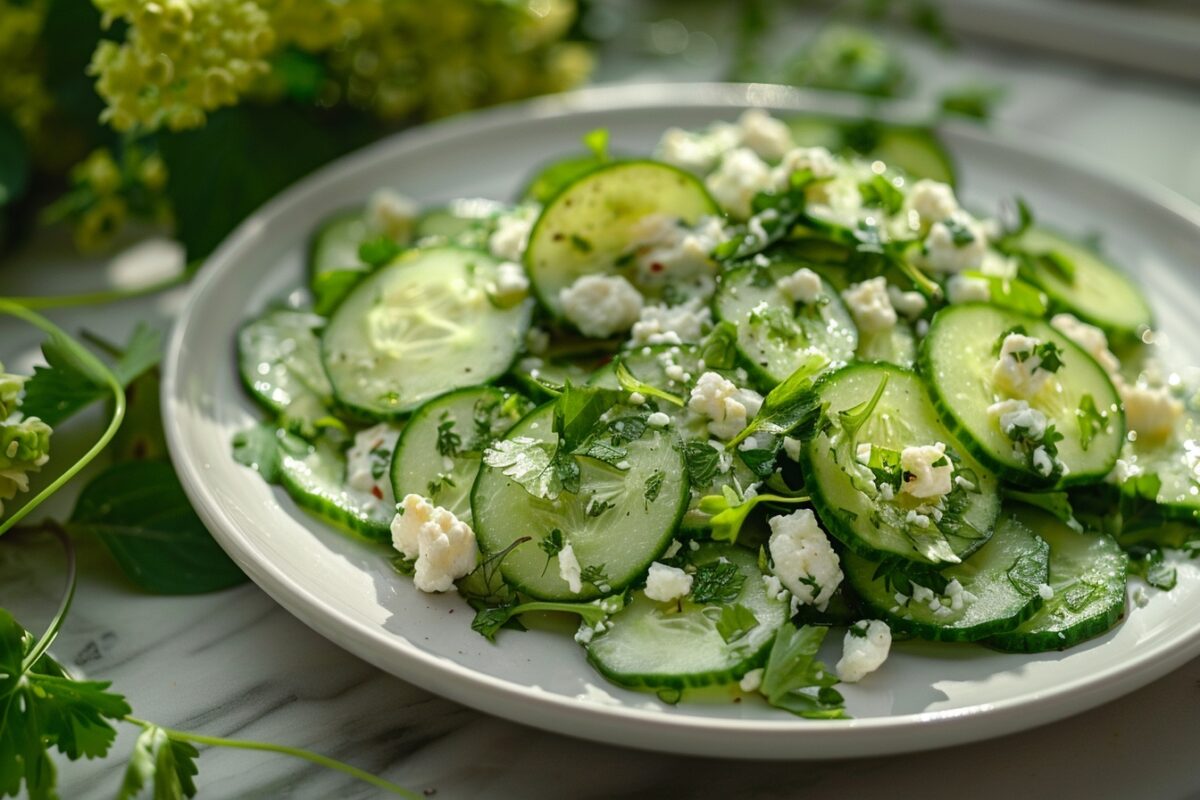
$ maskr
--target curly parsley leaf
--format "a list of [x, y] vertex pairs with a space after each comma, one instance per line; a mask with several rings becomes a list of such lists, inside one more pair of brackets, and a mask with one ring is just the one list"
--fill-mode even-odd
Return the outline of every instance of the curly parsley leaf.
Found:
[[839, 680], [815, 657], [829, 629], [823, 627], [805, 626], [798, 628], [790, 622], [785, 622], [777, 632], [764, 671], [760, 690], [770, 704], [802, 717], [818, 719], [837, 719], [846, 717], [843, 698], [833, 687]]
[[135, 800], [147, 785], [152, 786], [154, 800], [180, 800], [194, 797], [197, 791], [194, 781], [198, 771], [195, 761], [200, 754], [192, 744], [171, 738], [165, 729], [153, 724], [146, 726], [136, 741], [116, 800]]
[[561, 529], [555, 527], [543, 538], [538, 542], [538, 546], [547, 556], [546, 563], [543, 569], [543, 575], [548, 567], [551, 560], [559, 554], [564, 548], [566, 544], [564, 535]]

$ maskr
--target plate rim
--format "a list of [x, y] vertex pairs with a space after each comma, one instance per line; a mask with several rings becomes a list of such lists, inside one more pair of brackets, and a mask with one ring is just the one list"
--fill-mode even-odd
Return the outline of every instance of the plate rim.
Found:
[[[610, 706], [561, 695], [487, 675], [425, 651], [411, 641], [398, 641], [386, 632], [324, 605], [320, 597], [270, 561], [258, 558], [248, 538], [222, 510], [194, 459], [188, 458], [184, 427], [173, 407], [184, 400], [182, 355], [200, 303], [237, 263], [237, 252], [253, 243], [265, 220], [283, 214], [341, 174], [371, 162], [385, 152], [413, 150], [456, 133], [504, 126], [515, 122], [642, 107], [724, 106], [732, 110], [755, 106], [851, 116], [863, 114], [869, 107], [859, 99], [768, 84], [658, 83], [601, 85], [469, 113], [397, 133], [337, 159], [296, 182], [257, 209], [223, 240], [191, 287], [166, 347], [160, 399], [170, 457], [189, 499], [214, 538], [255, 583], [284, 608], [334, 644], [400, 678], [461, 703], [514, 721], [578, 737], [666, 752], [752, 758], [804, 759], [917, 751], [1000, 736], [1080, 713], [1144, 686], [1200, 654], [1200, 624], [1104, 670], [1080, 676], [1053, 689], [965, 707], [892, 716], [833, 721], [794, 719], [750, 720], [668, 714], [626, 705]], [[987, 130], [963, 123], [942, 123], [957, 136], [982, 140], [1020, 155], [1064, 165], [1200, 230], [1200, 207], [1168, 188], [1127, 174], [1069, 150], [1059, 142], [998, 125]], [[731, 734], [750, 737], [763, 748], [760, 753], [705, 745], [706, 738]], [[884, 117], [900, 121], [919, 121], [920, 109], [908, 102], [887, 106]], [[896, 736], [916, 725], [924, 732], [919, 738]], [[785, 752], [779, 742], [793, 743], [800, 752]], [[631, 739], [630, 725], [640, 729]]]

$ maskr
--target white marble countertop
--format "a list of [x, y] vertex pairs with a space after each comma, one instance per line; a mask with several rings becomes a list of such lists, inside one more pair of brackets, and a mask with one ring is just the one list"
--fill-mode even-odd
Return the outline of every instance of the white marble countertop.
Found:
[[[485, 797], [508, 798], [710, 796], [775, 798], [879, 795], [895, 797], [1180, 797], [1200, 795], [1200, 774], [1188, 745], [1200, 737], [1200, 659], [1133, 694], [1065, 721], [1001, 739], [916, 755], [834, 762], [754, 763], [674, 757], [579, 741], [487, 716], [422, 691], [351, 656], [307, 629], [253, 585], [195, 598], [143, 596], [119, 575], [96, 545], [82, 544], [81, 581], [73, 611], [54, 649], [59, 659], [127, 695], [137, 715], [174, 728], [300, 746], [326, 753], [438, 798]], [[999, 122], [1057, 139], [1126, 173], [1148, 177], [1200, 202], [1200, 89], [1077, 65], [971, 48], [954, 56], [917, 55], [931, 90], [973, 77], [1012, 87]], [[198, 782], [201, 798], [351, 798], [376, 796], [369, 787], [283, 756], [211, 749], [202, 754]], [[62, 583], [61, 561], [52, 541], [0, 542], [0, 602], [31, 628], [39, 629], [52, 615]], [[2, 271], [5, 295], [76, 291], [103, 280], [104, 270], [75, 257], [59, 237], [43, 236]], [[135, 733], [124, 729], [109, 759], [60, 765], [62, 796], [84, 800], [113, 796]], [[137, 317], [168, 321], [180, 298], [176, 295], [56, 314], [58, 321], [122, 338]], [[0, 359], [22, 353], [34, 339], [5, 335]], [[609, 78], [663, 77], [631, 68]], [[52, 512], [70, 508], [65, 497], [56, 499]]]

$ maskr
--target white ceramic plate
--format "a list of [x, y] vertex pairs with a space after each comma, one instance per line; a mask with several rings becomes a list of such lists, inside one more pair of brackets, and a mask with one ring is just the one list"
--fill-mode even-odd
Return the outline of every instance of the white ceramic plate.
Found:
[[[600, 88], [463, 117], [394, 137], [339, 161], [285, 192], [245, 222], [207, 263], [170, 341], [162, 405], [173, 461], [196, 508], [218, 541], [259, 586], [319, 633], [381, 668], [439, 694], [509, 719], [573, 735], [643, 748], [725, 757], [814, 758], [890, 753], [949, 745], [1008, 733], [1076, 713], [1144, 685], [1200, 653], [1200, 571], [1185, 564], [1176, 590], [1155, 595], [1114, 632], [1067, 652], [1027, 656], [994, 654], [980, 647], [901, 642], [881, 671], [845, 692], [852, 721], [804, 721], [758, 703], [703, 702], [666, 706], [654, 697], [612, 687], [589, 668], [570, 636], [552, 632], [504, 633], [494, 646], [469, 629], [470, 609], [456, 596], [425, 596], [394, 574], [381, 552], [346, 538], [301, 512], [279, 489], [270, 487], [230, 458], [230, 437], [262, 416], [239, 387], [234, 364], [234, 330], [269, 301], [301, 285], [306, 240], [316, 223], [335, 209], [362, 201], [375, 188], [392, 185], [428, 204], [462, 196], [511, 197], [532, 166], [556, 154], [575, 151], [584, 132], [607, 126], [617, 151], [648, 152], [666, 126], [698, 127], [757, 105], [777, 111], [832, 110], [831, 99], [768, 86], [674, 85]], [[1164, 191], [1126, 186], [1046, 147], [968, 127], [948, 127], [943, 133], [959, 163], [966, 201], [984, 209], [1019, 192], [1044, 219], [1076, 232], [1102, 230], [1106, 248], [1146, 285], [1164, 329], [1184, 352], [1200, 353], [1191, 317], [1200, 305], [1200, 293], [1187, 271], [1200, 247], [1200, 210]], [[836, 659], [840, 643], [831, 641], [827, 659]]]

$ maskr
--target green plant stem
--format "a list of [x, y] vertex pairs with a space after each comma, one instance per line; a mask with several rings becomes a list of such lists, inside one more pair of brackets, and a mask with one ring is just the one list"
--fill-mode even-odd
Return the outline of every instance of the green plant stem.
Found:
[[192, 273], [185, 271], [178, 275], [134, 289], [113, 289], [77, 294], [18, 297], [4, 298], [9, 302], [31, 310], [42, 310], [106, 304], [158, 293], [167, 289], [188, 283]]
[[63, 547], [67, 563], [67, 573], [66, 586], [57, 611], [46, 630], [22, 662], [21, 673], [26, 673], [47, 651], [55, 639], [69, 611], [75, 594], [77, 583], [77, 562], [74, 544], [64, 529], [56, 523], [51, 522], [42, 527], [52, 532]]
[[9, 298], [0, 298], [0, 313], [11, 315], [31, 324], [56, 339], [69, 349], [86, 368], [91, 376], [110, 390], [114, 403], [111, 420], [102, 435], [84, 455], [7, 519], [0, 523], [0, 536], [6, 532], [69, 481], [104, 449], [118, 430], [125, 416], [126, 402], [124, 390], [111, 370], [90, 351], [48, 320]]
[[[396, 795], [414, 800], [424, 800], [423, 795], [404, 788], [357, 768], [331, 758], [301, 749], [282, 745], [224, 738], [184, 732], [158, 726], [172, 739], [208, 746], [278, 753], [301, 759], [320, 766], [338, 771]], [[152, 727], [153, 723], [130, 716], [126, 716], [125, 721], [143, 728]]]

